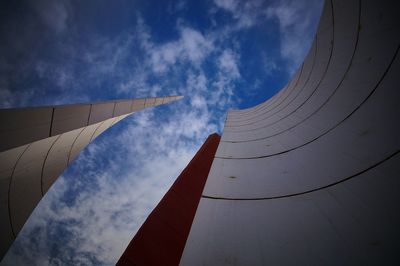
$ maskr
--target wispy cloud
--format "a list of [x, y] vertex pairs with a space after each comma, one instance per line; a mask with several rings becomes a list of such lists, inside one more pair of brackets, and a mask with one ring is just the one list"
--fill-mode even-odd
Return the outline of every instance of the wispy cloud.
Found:
[[[302, 61], [309, 48], [315, 32], [319, 18], [322, 2], [319, 0], [314, 0], [310, 1], [306, 0], [288, 0], [274, 1], [252, 0], [245, 1], [231, 0], [214, 0], [215, 6], [220, 9], [231, 14], [236, 23], [227, 28], [228, 32], [246, 29], [263, 24], [271, 23], [274, 20], [278, 22], [280, 34], [280, 49], [281, 55], [287, 62], [287, 72], [292, 75]], [[276, 69], [276, 63], [270, 58], [266, 62], [265, 68], [268, 70]], [[217, 12], [214, 9], [213, 13]]]
[[281, 43], [281, 54], [288, 62], [288, 69], [290, 73], [293, 73], [303, 60], [310, 47], [310, 44], [314, 36], [315, 31], [320, 14], [318, 11], [321, 10], [322, 1], [315, 0], [311, 1], [305, 0], [298, 1], [294, 0], [287, 0], [283, 1], [278, 1], [268, 7], [265, 11], [266, 16], [270, 19], [276, 19], [279, 23]]
[[265, 3], [260, 0], [243, 1], [233, 0], [214, 0], [215, 5], [219, 8], [228, 12], [229, 12], [236, 21], [235, 27], [238, 29], [248, 28], [253, 26], [260, 21], [259, 20], [262, 15], [260, 10]]
[[188, 27], [183, 27], [179, 29], [180, 33], [180, 38], [176, 41], [169, 42], [161, 45], [156, 45], [152, 43], [148, 39], [144, 39], [145, 43], [143, 44], [150, 58], [152, 70], [157, 73], [163, 73], [171, 67], [178, 63], [188, 61], [198, 68], [208, 54], [209, 55], [214, 49], [212, 40], [207, 38], [198, 31]]
[[220, 56], [218, 60], [218, 65], [221, 71], [225, 74], [229, 76], [233, 79], [241, 78], [240, 77], [239, 69], [238, 67], [238, 63], [239, 59], [237, 54], [235, 53], [230, 49], [225, 49]]
[[222, 108], [228, 105], [232, 102], [232, 97], [234, 93], [235, 84], [241, 77], [238, 65], [239, 55], [231, 49], [225, 49], [218, 58], [218, 71], [215, 79], [213, 80], [211, 93], [212, 97], [208, 100], [213, 104], [215, 104]]

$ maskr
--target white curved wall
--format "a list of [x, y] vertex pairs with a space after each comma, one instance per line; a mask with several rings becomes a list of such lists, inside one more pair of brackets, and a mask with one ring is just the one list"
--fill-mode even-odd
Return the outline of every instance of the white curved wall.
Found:
[[398, 17], [399, 4], [395, 1], [362, 1], [326, 0], [317, 34], [307, 57], [290, 82], [275, 96], [264, 103], [245, 110], [233, 110], [229, 112], [222, 137], [181, 260], [182, 265], [381, 265], [399, 263], [396, 247], [400, 234], [400, 217], [398, 209], [400, 182], [399, 178], [400, 148], [400, 89], [400, 57], [398, 53], [400, 42], [400, 21]]

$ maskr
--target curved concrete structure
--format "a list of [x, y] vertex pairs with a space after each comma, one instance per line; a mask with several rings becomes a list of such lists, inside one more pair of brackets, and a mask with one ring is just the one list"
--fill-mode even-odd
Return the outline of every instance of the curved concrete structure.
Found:
[[89, 104], [81, 104], [34, 108], [4, 109], [0, 110], [0, 136], [1, 140], [0, 149], [0, 233], [1, 237], [0, 254], [0, 259], [3, 257], [39, 201], [58, 177], [83, 148], [104, 131], [127, 116], [141, 109], [170, 102], [182, 98], [179, 96], [163, 97], [113, 101]]
[[304, 62], [288, 84], [275, 96], [263, 103], [245, 110], [233, 110], [229, 112], [222, 137], [203, 192], [180, 263], [182, 265], [393, 265], [399, 263], [397, 247], [400, 236], [399, 192], [400, 134], [400, 76], [400, 35], [399, 4], [395, 1], [362, 0], [358, 1], [326, 0], [316, 37]]

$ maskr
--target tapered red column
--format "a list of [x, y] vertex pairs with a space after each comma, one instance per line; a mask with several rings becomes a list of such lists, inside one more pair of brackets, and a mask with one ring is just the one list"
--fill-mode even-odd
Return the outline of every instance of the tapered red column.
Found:
[[212, 134], [207, 139], [203, 145], [188, 165], [183, 171], [163, 198], [146, 220], [129, 245], [116, 265], [176, 265], [179, 263], [192, 223], [213, 159], [220, 140], [220, 136], [216, 134]]

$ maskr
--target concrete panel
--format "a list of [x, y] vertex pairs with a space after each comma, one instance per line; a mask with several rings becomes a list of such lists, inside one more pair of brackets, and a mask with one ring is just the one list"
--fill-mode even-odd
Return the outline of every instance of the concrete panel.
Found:
[[164, 103], [168, 103], [173, 101], [176, 99], [173, 97], [167, 97], [164, 99]]
[[9, 192], [11, 177], [15, 166], [18, 160], [29, 145], [25, 145], [16, 148], [5, 151], [0, 153], [0, 231], [1, 238], [0, 245], [0, 254], [5, 254], [14, 239], [14, 235], [13, 234], [9, 217]]
[[55, 136], [34, 142], [28, 147], [20, 158], [11, 177], [11, 184], [9, 194], [10, 203], [9, 201], [11, 223], [15, 234], [18, 234], [22, 227], [37, 204], [42, 197], [41, 180], [43, 165], [49, 150], [53, 143], [57, 140], [58, 136]]
[[117, 117], [118, 116], [127, 114], [131, 112], [131, 110], [132, 100], [128, 100], [124, 101], [117, 101], [116, 104], [113, 117]]
[[52, 128], [51, 132], [52, 136], [67, 132], [68, 131], [87, 126], [89, 119], [89, 115], [91, 107], [90, 104], [79, 104], [77, 105], [73, 105], [59, 106], [55, 107], [54, 111], [54, 115], [52, 124]]
[[38, 139], [49, 137], [50, 133], [50, 126], [53, 112], [53, 108], [49, 107], [42, 108], [11, 109], [0, 109], [0, 139], [2, 140], [0, 144], [0, 151], [2, 151], [27, 144]]
[[[69, 162], [73, 160], [79, 153], [81, 149], [85, 147], [88, 143], [99, 135], [103, 132], [109, 127], [117, 123], [123, 119], [127, 116], [131, 114], [131, 108], [141, 107], [137, 109], [142, 109], [145, 107], [140, 105], [143, 103], [144, 104], [145, 99], [133, 99], [135, 100], [115, 101], [114, 115], [115, 119], [109, 119], [109, 121], [105, 121], [98, 123], [92, 125], [85, 128], [79, 135], [73, 145], [70, 156]], [[159, 99], [163, 98], [156, 98]]]
[[167, 103], [173, 101], [174, 97], [173, 99], [173, 96], [164, 96], [163, 98], [162, 96], [164, 103]]
[[[247, 160], [227, 159], [218, 159], [220, 151], [217, 152], [215, 163], [215, 174], [212, 168], [205, 190], [206, 195], [214, 196], [226, 190], [234, 195], [220, 195], [224, 197], [243, 197], [251, 195], [258, 195], [255, 197], [270, 197], [286, 194], [297, 193], [307, 190], [315, 189], [344, 179], [368, 168], [397, 151], [400, 146], [398, 117], [397, 86], [397, 74], [400, 70], [400, 60], [399, 55], [375, 92], [361, 107], [336, 128], [325, 135], [306, 145], [283, 154], [274, 155], [265, 151], [264, 156], [271, 155], [267, 157]], [[230, 158], [243, 155], [244, 144], [234, 149], [224, 148], [224, 152], [230, 152]], [[261, 153], [262, 147], [258, 150], [245, 149], [246, 156], [258, 156], [257, 151]], [[237, 179], [233, 180], [228, 179], [236, 174]], [[310, 161], [316, 166], [308, 167]], [[294, 136], [289, 136], [287, 141], [292, 140]], [[262, 191], [269, 192], [262, 196]], [[280, 143], [286, 141], [282, 139]]]
[[113, 118], [106, 120], [101, 123], [100, 124], [96, 129], [91, 139], [91, 141], [92, 141], [111, 126], [113, 125], [113, 123], [119, 118]]
[[163, 104], [163, 103], [164, 98], [163, 97], [159, 97], [155, 99], [155, 106]]
[[[254, 117], [254, 116], [267, 114], [276, 108], [286, 99], [292, 94], [301, 80], [305, 80], [309, 76], [311, 68], [309, 67], [304, 67], [304, 62], [299, 69], [295, 74], [291, 80], [281, 93], [277, 95], [274, 99], [268, 100], [268, 104], [261, 104], [255, 108], [250, 108], [243, 110], [232, 110], [228, 112], [229, 122], [233, 125], [245, 121]], [[316, 43], [314, 42], [308, 55], [305, 60], [309, 64], [313, 64], [315, 57], [316, 47]], [[304, 69], [310, 70], [306, 73], [304, 73]]]
[[72, 162], [78, 155], [81, 151], [84, 148], [89, 144], [94, 134], [95, 130], [99, 127], [101, 123], [98, 123], [91, 125], [84, 128], [79, 134], [73, 143], [72, 146], [71, 150], [69, 155], [68, 164]]
[[397, 208], [399, 180], [396, 176], [400, 159], [398, 155], [369, 171], [336, 186], [307, 194], [286, 198], [271, 200], [249, 201], [236, 201], [218, 200], [203, 198], [200, 203], [180, 264], [188, 265], [307, 265], [394, 265], [398, 262], [397, 249], [397, 241], [400, 236], [398, 226], [400, 219]]
[[[49, 107], [32, 108], [0, 109], [0, 138], [2, 141], [0, 144], [0, 152], [46, 138], [51, 135], [55, 135], [91, 124], [97, 123], [115, 116], [119, 116], [124, 114], [143, 109], [146, 99], [133, 99], [132, 101], [128, 100], [111, 101], [102, 103], [68, 105]], [[156, 98], [149, 98], [147, 107], [154, 106]], [[170, 100], [164, 102], [181, 99], [180, 95], [167, 98]], [[89, 124], [87, 117], [89, 107], [90, 113]]]
[[116, 124], [120, 121], [127, 117], [128, 116], [132, 114], [130, 112], [129, 114], [123, 115], [116, 117], [115, 118], [111, 126], [115, 125]]
[[168, 97], [164, 97], [164, 103], [168, 103], [174, 101], [179, 100], [183, 98], [183, 96], [166, 96]]
[[75, 141], [83, 129], [75, 129], [77, 130], [70, 131], [66, 133], [61, 134], [60, 136], [51, 148], [44, 163], [43, 169], [42, 180], [42, 189], [44, 193], [46, 192], [59, 176], [64, 171], [68, 164], [68, 160], [72, 146]]
[[147, 107], [151, 107], [155, 105], [155, 100], [157, 99], [153, 98], [146, 98], [145, 105], [146, 109]]
[[134, 99], [132, 103], [131, 110], [131, 112], [140, 110], [144, 108], [145, 108], [145, 99]]
[[72, 162], [77, 156], [83, 148], [84, 148], [94, 139], [108, 128], [112, 126], [120, 121], [130, 114], [125, 114], [127, 115], [122, 115], [108, 120], [100, 123], [94, 124], [84, 128], [80, 133], [72, 145], [71, 151], [69, 157], [68, 163]]
[[115, 102], [108, 102], [104, 103], [100, 103], [92, 104], [91, 112], [90, 113], [89, 124], [94, 124], [105, 120], [113, 117], [113, 114], [115, 106]]
[[[227, 115], [229, 121], [239, 121], [244, 119], [242, 118], [248, 118], [253, 116], [258, 113], [266, 111], [265, 109], [270, 108], [279, 100], [283, 97], [287, 95], [297, 84], [300, 77], [303, 73], [302, 72], [304, 66], [304, 62], [295, 73], [292, 78], [287, 85], [282, 88], [279, 92], [266, 101], [249, 108], [238, 110], [233, 109], [229, 111]], [[315, 53], [315, 51], [312, 51], [315, 44], [315, 41], [314, 41], [311, 48], [306, 57], [307, 58], [311, 56], [310, 53]]]
[[26, 149], [29, 145], [24, 145], [19, 147], [15, 148], [2, 152], [0, 152], [0, 179], [8, 178], [8, 173], [12, 172], [14, 168], [16, 163], [22, 154]]

